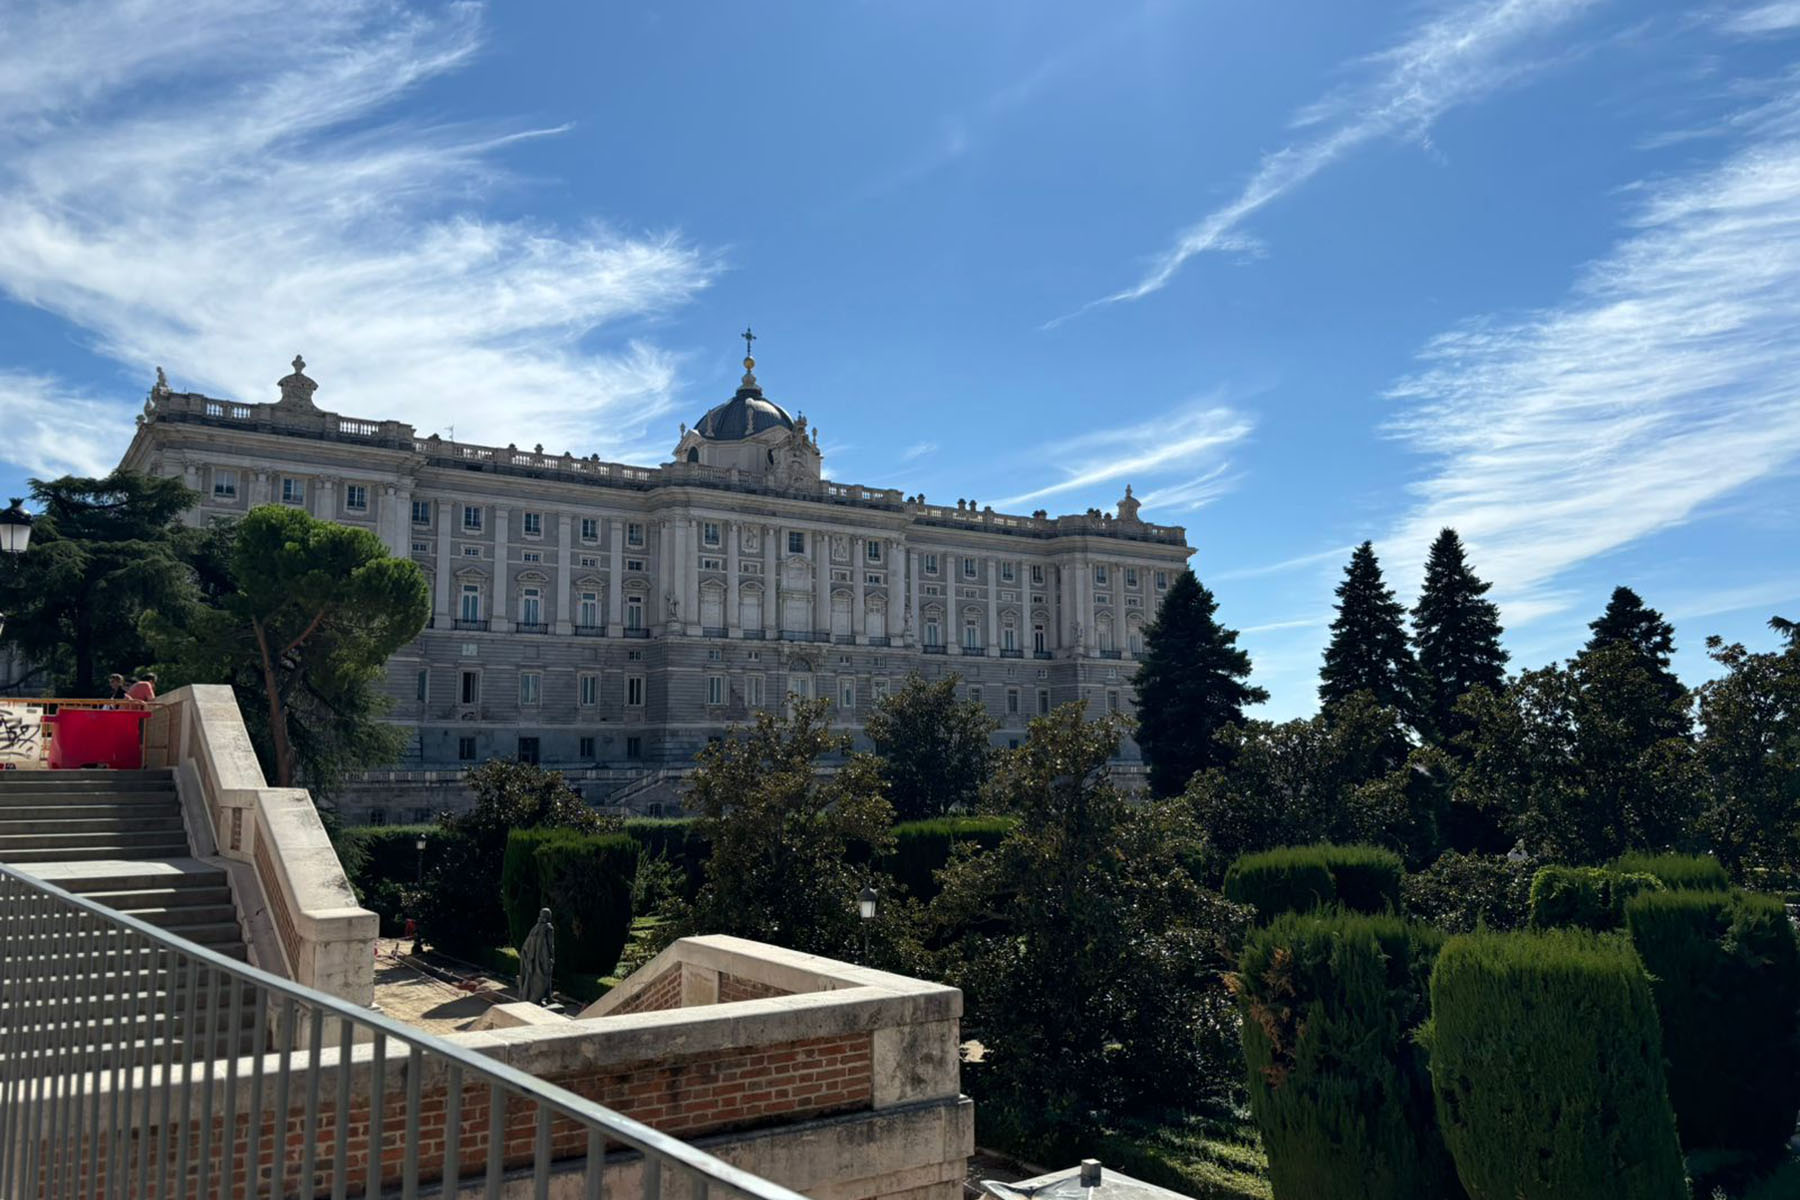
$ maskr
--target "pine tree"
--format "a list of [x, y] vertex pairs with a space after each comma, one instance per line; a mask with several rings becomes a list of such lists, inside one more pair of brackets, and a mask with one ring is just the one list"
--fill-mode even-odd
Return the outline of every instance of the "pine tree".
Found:
[[1661, 702], [1657, 713], [1646, 715], [1642, 724], [1667, 736], [1684, 736], [1692, 729], [1686, 702], [1686, 689], [1669, 665], [1674, 646], [1672, 625], [1656, 610], [1647, 606], [1634, 590], [1620, 585], [1615, 588], [1602, 615], [1589, 625], [1592, 635], [1577, 661], [1590, 660], [1609, 645], [1628, 646], [1644, 670], [1650, 674]]
[[1252, 670], [1249, 654], [1236, 646], [1237, 632], [1216, 622], [1217, 601], [1190, 571], [1183, 571], [1172, 583], [1153, 622], [1145, 629], [1143, 660], [1133, 679], [1139, 723], [1136, 739], [1149, 766], [1150, 786], [1157, 797], [1179, 793], [1197, 771], [1225, 762], [1225, 748], [1216, 738], [1219, 729], [1244, 721], [1243, 706], [1267, 701], [1267, 690], [1245, 683]]
[[1365, 541], [1355, 550], [1336, 593], [1339, 602], [1321, 672], [1320, 698], [1327, 709], [1361, 691], [1369, 692], [1380, 704], [1412, 717], [1415, 707], [1416, 666], [1403, 625], [1404, 610], [1385, 584], [1371, 542]]
[[1463, 545], [1455, 529], [1443, 528], [1431, 547], [1420, 597], [1412, 613], [1421, 684], [1421, 715], [1440, 740], [1448, 740], [1459, 726], [1452, 712], [1458, 698], [1477, 685], [1496, 691], [1503, 687], [1508, 653], [1500, 646], [1501, 627], [1497, 605], [1483, 597], [1492, 585], [1478, 578], [1468, 564]]

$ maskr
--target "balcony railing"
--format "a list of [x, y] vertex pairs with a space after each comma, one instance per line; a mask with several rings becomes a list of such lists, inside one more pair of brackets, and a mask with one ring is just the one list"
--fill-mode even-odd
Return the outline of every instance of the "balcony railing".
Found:
[[759, 628], [755, 629], [746, 629], [741, 631], [741, 638], [748, 640], [766, 640], [766, 632], [762, 629]]
[[1034, 659], [1041, 660], [1050, 660], [1054, 658], [1053, 653], [1047, 650], [1034, 650], [1033, 655]]
[[702, 627], [702, 636], [709, 638], [724, 638], [728, 637], [728, 629], [724, 627]]
[[1115, 649], [1102, 649], [1098, 651], [1099, 658], [1116, 660], [1122, 658], [1122, 651]]
[[967, 656], [986, 656], [986, 648], [982, 646], [972, 646], [966, 644], [960, 647], [960, 654]]
[[453, 629], [460, 631], [488, 631], [490, 623], [488, 619], [474, 618], [464, 618], [458, 617], [453, 620]]
[[947, 647], [941, 644], [926, 644], [921, 647], [922, 653], [929, 655], [945, 655], [947, 652]]
[[891, 645], [891, 641], [889, 635], [868, 635], [866, 640], [868, 645], [873, 646], [886, 647]]
[[830, 638], [834, 644], [845, 645], [854, 645], [856, 640], [854, 634], [846, 633], [833, 633]]
[[517, 622], [514, 627], [516, 632], [531, 634], [546, 634], [550, 631], [548, 624], [541, 622]]
[[677, 1195], [803, 1200], [798, 1194], [725, 1163], [679, 1140], [490, 1057], [445, 1041], [382, 1014], [267, 973], [0, 864], [0, 1088], [5, 1115], [0, 1143], [0, 1196], [211, 1196], [215, 1192], [273, 1195], [420, 1195], [478, 1188], [499, 1197], [509, 1169], [530, 1170], [533, 1195], [572, 1195], [579, 1174], [587, 1198], [618, 1194], [622, 1180], [603, 1181], [609, 1147], [641, 1154], [641, 1195], [659, 1200], [665, 1177], [678, 1176]]
[[1022, 659], [1023, 655], [1023, 651], [1016, 648], [1002, 648], [999, 653], [999, 657], [1003, 658]]
[[603, 637], [606, 633], [606, 626], [597, 624], [578, 624], [573, 627], [573, 631], [576, 636], [591, 637]]
[[646, 639], [650, 636], [648, 628], [640, 627], [628, 627], [623, 630], [624, 637], [634, 639]]

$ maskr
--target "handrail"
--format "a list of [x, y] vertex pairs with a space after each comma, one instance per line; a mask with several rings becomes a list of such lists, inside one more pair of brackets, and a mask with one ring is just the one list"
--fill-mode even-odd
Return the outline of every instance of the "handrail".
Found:
[[[283, 1013], [291, 1017], [296, 1004], [310, 1009], [313, 1037], [319, 1036], [325, 1014], [337, 1019], [343, 1032], [337, 1065], [338, 1107], [337, 1171], [343, 1171], [346, 1154], [344, 1118], [351, 1096], [345, 1051], [352, 1045], [352, 1028], [372, 1034], [376, 1046], [372, 1089], [381, 1093], [384, 1109], [390, 1097], [382, 1088], [383, 1041], [391, 1039], [410, 1049], [414, 1071], [407, 1080], [406, 1195], [418, 1194], [418, 1129], [420, 1091], [417, 1070], [426, 1055], [447, 1064], [458, 1091], [450, 1106], [451, 1125], [461, 1105], [461, 1071], [538, 1106], [533, 1169], [538, 1196], [544, 1195], [552, 1163], [549, 1112], [560, 1114], [587, 1129], [586, 1195], [600, 1197], [606, 1139], [615, 1140], [645, 1156], [644, 1197], [657, 1198], [662, 1166], [672, 1166], [705, 1187], [716, 1186], [751, 1200], [806, 1200], [800, 1194], [731, 1165], [672, 1136], [485, 1055], [466, 1049], [374, 1010], [361, 1008], [233, 959], [126, 914], [118, 912], [0, 862], [0, 960], [9, 968], [0, 974], [0, 1007], [18, 1013], [22, 995], [33, 988], [35, 977], [54, 972], [58, 1019], [79, 1030], [82, 1017], [60, 1015], [68, 1010], [111, 1000], [108, 1016], [125, 1017], [127, 1002], [124, 998], [77, 994], [79, 980], [92, 968], [103, 967], [108, 953], [103, 944], [106, 929], [127, 933], [163, 951], [165, 965], [177, 955], [188, 976], [186, 1056], [180, 1084], [184, 1106], [194, 1080], [195, 1001], [202, 969], [210, 973], [207, 995], [220, 1003], [219, 975], [281, 1000]], [[79, 1042], [63, 1045], [50, 1034], [21, 1031], [22, 1020], [4, 1022], [0, 1080], [7, 1109], [28, 1108], [7, 1116], [5, 1142], [0, 1144], [0, 1194], [23, 1194], [36, 1188], [10, 1189], [16, 1176], [35, 1183], [37, 1169], [48, 1169], [57, 1154], [58, 1117], [52, 1107], [84, 1093], [79, 1083], [62, 1083], [37, 1095], [32, 1069], [45, 1066], [92, 1079], [95, 1128], [88, 1135], [93, 1142], [102, 1105], [97, 1092], [108, 1068], [104, 1061], [93, 1067], [80, 1066]], [[52, 900], [64, 911], [86, 917], [101, 928], [52, 946], [30, 933], [43, 915], [26, 911], [31, 893]], [[297, 1066], [307, 1074], [307, 1084], [309, 1129], [317, 1127], [321, 1049], [315, 1040], [302, 1059], [295, 1043], [294, 1021], [286, 1021], [287, 1059], [279, 1063], [284, 1099], [290, 1070]], [[234, 1084], [240, 1067], [236, 1044], [230, 1043], [229, 1063], [215, 1063], [210, 1056], [201, 1064], [210, 1090], [226, 1067]], [[65, 1146], [62, 1168], [71, 1185], [83, 1154], [78, 1101], [72, 1147]], [[490, 1148], [503, 1126], [505, 1104], [490, 1104]], [[499, 1195], [500, 1160], [489, 1154], [487, 1179], [490, 1197]], [[241, 1037], [239, 988], [231, 987], [232, 1037]], [[384, 1145], [377, 1131], [367, 1157], [378, 1173]], [[254, 1096], [262, 1096], [263, 1049], [256, 1048]], [[118, 984], [117, 975], [94, 969], [84, 977], [93, 982]], [[164, 1081], [164, 1119], [168, 1117], [167, 1091], [174, 1064], [172, 1041]], [[47, 1124], [53, 1145], [40, 1149], [35, 1131]], [[19, 962], [36, 954], [37, 972], [17, 970]], [[264, 1008], [253, 1007], [257, 1031], [266, 1029]], [[21, 1042], [34, 1035], [39, 1043], [21, 1055]], [[209, 1043], [218, 1037], [218, 1013], [214, 1009]], [[457, 1155], [448, 1151], [447, 1176], [457, 1168]], [[203, 1129], [210, 1127], [211, 1090], [203, 1095], [209, 1119]], [[457, 1137], [446, 1125], [446, 1147], [456, 1145]], [[100, 1195], [91, 1172], [87, 1194]], [[117, 957], [125, 957], [124, 937], [118, 937]], [[261, 1108], [249, 1115], [254, 1127], [260, 1124]], [[369, 1193], [381, 1190], [378, 1183], [371, 1183]]]

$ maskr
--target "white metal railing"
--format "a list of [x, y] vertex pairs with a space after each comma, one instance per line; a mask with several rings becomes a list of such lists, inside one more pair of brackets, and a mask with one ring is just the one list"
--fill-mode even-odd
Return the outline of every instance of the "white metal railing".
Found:
[[0, 1196], [86, 1199], [390, 1194], [416, 1200], [423, 1186], [446, 1195], [476, 1188], [492, 1199], [526, 1183], [539, 1200], [549, 1196], [552, 1176], [580, 1174], [589, 1200], [621, 1193], [619, 1181], [634, 1175], [643, 1200], [660, 1200], [666, 1175], [679, 1177], [698, 1200], [720, 1193], [755, 1200], [802, 1200], [801, 1196], [558, 1086], [380, 1014], [261, 971], [0, 863]]

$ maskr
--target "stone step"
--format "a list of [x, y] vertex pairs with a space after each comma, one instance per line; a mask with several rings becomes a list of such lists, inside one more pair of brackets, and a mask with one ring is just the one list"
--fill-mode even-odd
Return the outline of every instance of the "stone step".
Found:
[[[77, 981], [90, 978], [94, 972], [125, 973], [158, 972], [166, 967], [167, 948], [155, 945], [147, 945], [89, 955], [73, 962], [62, 942], [46, 940], [30, 941], [20, 939], [0, 961], [0, 970], [28, 973], [50, 971], [66, 974], [72, 971]], [[228, 925], [201, 926], [168, 932], [186, 941], [198, 944], [229, 958], [248, 961], [237, 925], [233, 922]], [[178, 972], [188, 971], [186, 964], [175, 967]]]
[[[191, 1048], [196, 1063], [231, 1057], [229, 1036], [225, 1032], [212, 1037], [188, 1038], [179, 1034], [172, 1039], [159, 1032], [154, 1036], [132, 1037], [126, 1030], [123, 1045], [126, 1061], [134, 1065], [165, 1063], [172, 1047], [178, 1069]], [[15, 1067], [9, 1064], [9, 1071], [27, 1077], [109, 1069], [118, 1059], [122, 1042], [115, 1036], [66, 1051], [62, 1057], [46, 1056], [36, 1059], [23, 1054]], [[236, 1045], [236, 1056], [241, 1057], [255, 1052], [253, 1030], [242, 1032]], [[215, 1078], [224, 1078], [224, 1068], [215, 1064], [212, 1073]], [[0, 1053], [0, 1062], [7, 1061]]]
[[93, 817], [75, 817], [60, 812], [45, 814], [39, 818], [11, 817], [2, 815], [12, 810], [0, 809], [0, 838], [44, 832], [60, 834], [125, 832], [136, 833], [163, 832], [183, 832], [183, 827], [179, 812], [147, 811], [142, 814], [129, 813], [125, 815]]
[[103, 781], [114, 780], [167, 781], [173, 778], [173, 770], [167, 767], [148, 767], [131, 769], [97, 768], [65, 769], [11, 769], [0, 772], [0, 784], [36, 779], [47, 779], [55, 781]]
[[219, 904], [175, 905], [156, 907], [123, 908], [118, 910], [154, 926], [191, 938], [190, 927], [228, 924], [236, 928], [236, 911], [233, 905], [227, 902]]
[[228, 886], [224, 869], [194, 859], [183, 854], [155, 860], [89, 860], [46, 863], [30, 868], [29, 873], [66, 890], [84, 896], [90, 896], [109, 891], [185, 889]]
[[77, 893], [99, 904], [148, 920], [140, 914], [146, 911], [161, 909], [184, 909], [233, 904], [229, 886], [188, 885], [177, 887], [145, 888], [128, 887], [124, 888], [82, 890]]
[[80, 803], [57, 803], [41, 806], [16, 805], [12, 807], [0, 802], [0, 824], [15, 822], [29, 822], [41, 824], [46, 821], [112, 819], [162, 819], [171, 817], [180, 820], [181, 810], [178, 803], [131, 803], [91, 802], [84, 797]]
[[70, 771], [0, 771], [0, 792], [101, 792], [120, 791], [171, 792], [175, 790], [175, 781], [170, 773], [97, 772], [89, 773]]
[[0, 862], [19, 867], [102, 858], [113, 860], [132, 860], [157, 861], [186, 853], [188, 847], [183, 843], [163, 843], [136, 846], [100, 845], [64, 849], [0, 850]]
[[137, 789], [104, 790], [72, 789], [65, 791], [17, 790], [0, 792], [0, 811], [55, 812], [63, 808], [97, 804], [125, 806], [154, 806], [179, 809], [179, 800], [173, 791], [160, 792]]
[[55, 849], [65, 847], [78, 849], [103, 845], [138, 845], [177, 842], [185, 847], [185, 835], [165, 830], [130, 831], [126, 830], [92, 833], [77, 830], [65, 832], [52, 820], [41, 822], [37, 829], [29, 832], [0, 832], [0, 860], [7, 849]]

